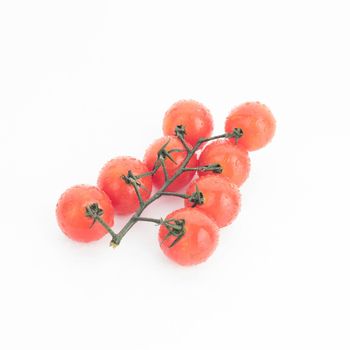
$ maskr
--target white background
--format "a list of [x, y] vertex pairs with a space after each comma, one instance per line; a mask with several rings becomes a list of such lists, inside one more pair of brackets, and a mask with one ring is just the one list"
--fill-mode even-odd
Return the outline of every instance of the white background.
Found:
[[[349, 349], [350, 303], [349, 151], [350, 29], [348, 1], [90, 1], [86, 0], [36, 1], [2, 0], [0, 4], [0, 174], [1, 178], [0, 223], [0, 314], [1, 326], [0, 348], [5, 349], [243, 349]], [[167, 260], [157, 245], [157, 228], [150, 224], [137, 224], [117, 250], [108, 248], [109, 237], [88, 246], [72, 242], [59, 231], [55, 218], [55, 202], [66, 188], [79, 183], [94, 184], [99, 170], [105, 162], [117, 155], [131, 155], [140, 158], [151, 141], [160, 136], [163, 113], [171, 104], [181, 98], [196, 98], [211, 110], [215, 119], [215, 133], [222, 132], [226, 115], [236, 105], [249, 100], [264, 102], [273, 110], [278, 123], [276, 136], [268, 147], [251, 154], [252, 168], [250, 177], [242, 188], [243, 206], [239, 218], [222, 232], [219, 248], [206, 263], [193, 268], [181, 268]], [[168, 200], [149, 209], [148, 214], [159, 217], [182, 205], [181, 200]], [[126, 220], [117, 218], [116, 229]]]

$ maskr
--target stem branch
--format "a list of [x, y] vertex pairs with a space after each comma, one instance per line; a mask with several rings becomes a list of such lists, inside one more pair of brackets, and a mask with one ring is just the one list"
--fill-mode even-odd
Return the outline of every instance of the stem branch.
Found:
[[173, 192], [161, 192], [160, 195], [163, 196], [173, 196], [182, 198], [186, 199], [190, 197], [189, 195]]
[[96, 217], [95, 220], [105, 228], [112, 237], [112, 239], [113, 241], [117, 239], [117, 235], [105, 221], [100, 217]]
[[136, 183], [132, 181], [131, 184], [134, 188], [135, 191], [138, 198], [138, 200], [141, 207], [144, 203], [144, 202], [139, 189], [137, 184]]
[[136, 218], [137, 221], [152, 222], [157, 224], [160, 225], [162, 221], [160, 219], [156, 219], [143, 217], [140, 217]]

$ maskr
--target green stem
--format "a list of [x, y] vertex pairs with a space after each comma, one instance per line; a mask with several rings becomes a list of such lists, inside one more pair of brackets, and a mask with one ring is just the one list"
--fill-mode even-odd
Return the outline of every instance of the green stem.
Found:
[[131, 184], [134, 188], [135, 191], [138, 198], [138, 199], [140, 206], [143, 205], [144, 202], [138, 187], [138, 185], [134, 182], [132, 180]]
[[161, 159], [160, 162], [161, 162], [161, 166], [163, 170], [165, 181], [166, 183], [169, 179], [169, 178], [167, 170], [165, 164], [164, 159]]
[[221, 168], [220, 164], [210, 164], [212, 165], [198, 167], [190, 168], [186, 168], [182, 170], [185, 171], [201, 171], [199, 172], [211, 171], [215, 173], [221, 173], [222, 171], [222, 166]]
[[143, 173], [139, 175], [135, 175], [136, 180], [137, 179], [140, 179], [145, 177], [152, 176], [154, 175], [155, 171], [151, 171], [149, 172]]
[[178, 137], [184, 147], [188, 154], [191, 150], [191, 149], [187, 143], [182, 135], [178, 135]]
[[155, 223], [159, 225], [163, 222], [162, 221], [158, 219], [149, 218], [143, 217], [138, 217], [136, 220], [138, 221], [151, 222]]
[[225, 133], [226, 134], [221, 134], [213, 137], [207, 138], [203, 138], [199, 140], [201, 142], [199, 146], [198, 147], [202, 146], [201, 145], [201, 144], [211, 141], [222, 138], [230, 138], [231, 136], [231, 134]]
[[161, 195], [164, 196], [173, 196], [182, 198], [186, 199], [190, 197], [189, 195], [173, 192], [162, 192]]
[[140, 174], [139, 175], [135, 175], [136, 180], [137, 179], [140, 179], [145, 177], [152, 176], [154, 175], [161, 165], [160, 162], [157, 162], [157, 163], [152, 171]]
[[113, 245], [112, 241], [113, 242], [116, 243], [118, 239], [117, 235], [111, 228], [102, 218], [98, 216], [99, 217], [95, 217], [95, 220], [106, 229], [111, 236], [112, 238], [111, 245]]

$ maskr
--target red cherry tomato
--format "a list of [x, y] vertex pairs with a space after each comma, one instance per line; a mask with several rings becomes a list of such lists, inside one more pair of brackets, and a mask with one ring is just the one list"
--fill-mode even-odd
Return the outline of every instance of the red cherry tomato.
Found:
[[[233, 144], [230, 140], [218, 140], [213, 142], [207, 146], [205, 148], [201, 154], [199, 160], [199, 166], [204, 166], [217, 163], [220, 164], [223, 170], [222, 175], [227, 177], [230, 181], [240, 187], [248, 177], [250, 169], [250, 161], [248, 153], [245, 149]], [[208, 172], [199, 172], [199, 176], [203, 176], [208, 174]]]
[[[149, 146], [145, 154], [144, 161], [149, 168], [152, 169], [157, 161], [158, 151], [167, 143], [169, 144], [164, 148], [168, 152], [174, 149], [181, 150], [181, 152], [174, 152], [170, 154], [170, 155], [176, 163], [176, 164], [168, 158], [165, 159], [165, 167], [167, 170], [169, 178], [173, 176], [180, 167], [185, 159], [187, 154], [181, 142], [177, 137], [173, 136], [165, 136], [157, 140]], [[189, 183], [192, 179], [196, 172], [194, 171], [186, 171], [177, 178], [166, 190], [172, 191], [176, 191], [182, 188]], [[157, 187], [161, 187], [164, 185], [165, 181], [164, 173], [162, 167], [160, 167], [153, 176], [154, 183]], [[193, 155], [187, 166], [187, 167], [191, 168], [196, 167], [198, 163], [196, 155]]]
[[98, 207], [104, 211], [101, 217], [109, 226], [113, 226], [114, 222], [114, 212], [112, 204], [107, 195], [96, 187], [84, 185], [80, 185], [71, 188], [64, 192], [57, 203], [56, 212], [57, 221], [61, 229], [67, 236], [73, 240], [81, 242], [89, 242], [97, 240], [103, 237], [107, 232], [107, 230], [97, 222], [92, 226], [93, 220], [86, 216], [86, 207], [93, 204], [98, 204]]
[[[122, 215], [130, 214], [136, 211], [139, 206], [138, 198], [135, 190], [132, 184], [125, 182], [122, 177], [127, 175], [128, 171], [132, 171], [133, 175], [139, 175], [150, 171], [144, 163], [134, 158], [124, 156], [126, 157], [118, 157], [108, 162], [101, 170], [98, 180], [98, 187], [106, 193], [110, 198], [117, 214]], [[138, 180], [141, 186], [138, 186], [139, 191], [144, 201], [145, 201], [150, 197], [152, 190], [152, 180], [150, 176]]]
[[[241, 199], [239, 190], [237, 186], [231, 183], [228, 179], [221, 175], [206, 175], [198, 179], [190, 185], [187, 191], [187, 195], [193, 195], [193, 193], [197, 193], [197, 187], [199, 192], [203, 194], [203, 198], [201, 198], [202, 204], [197, 204], [196, 208], [200, 210], [213, 219], [220, 228], [229, 225], [236, 217], [240, 209]], [[185, 199], [185, 207], [193, 207], [194, 202], [189, 199]]]
[[175, 220], [184, 220], [184, 235], [171, 247], [176, 238], [175, 236], [167, 236], [169, 232], [167, 228], [163, 225], [160, 227], [159, 234], [159, 240], [160, 246], [166, 256], [181, 265], [194, 265], [205, 261], [213, 252], [217, 246], [218, 238], [218, 227], [212, 219], [196, 208], [183, 208], [178, 210], [177, 210], [167, 216], [166, 220], [172, 219]]
[[249, 151], [253, 151], [262, 148], [269, 142], [270, 142], [274, 135], [276, 127], [276, 122], [270, 110], [265, 105], [258, 102], [249, 102], [239, 106], [232, 110], [226, 120], [225, 128], [226, 132], [232, 132], [234, 128], [241, 128], [243, 131], [243, 135], [238, 141], [237, 143]]
[[181, 100], [172, 105], [165, 115], [163, 122], [163, 129], [164, 135], [168, 135], [170, 136], [174, 135], [175, 128], [180, 125], [184, 126], [186, 131], [185, 140], [193, 146], [196, 144], [199, 138], [207, 138], [211, 136], [213, 129], [213, 119], [208, 109], [198, 102], [191, 100]]

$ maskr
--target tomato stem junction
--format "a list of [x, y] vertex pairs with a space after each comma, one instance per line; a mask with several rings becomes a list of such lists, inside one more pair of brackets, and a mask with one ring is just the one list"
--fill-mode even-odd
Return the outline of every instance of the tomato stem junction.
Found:
[[117, 235], [106, 222], [102, 219], [103, 211], [98, 205], [98, 203], [94, 203], [88, 206], [84, 209], [86, 210], [85, 215], [93, 220], [91, 225], [90, 228], [97, 222], [104, 227], [107, 231], [112, 237], [112, 240], [110, 244], [111, 246], [115, 247], [120, 243], [116, 244], [118, 238]]

